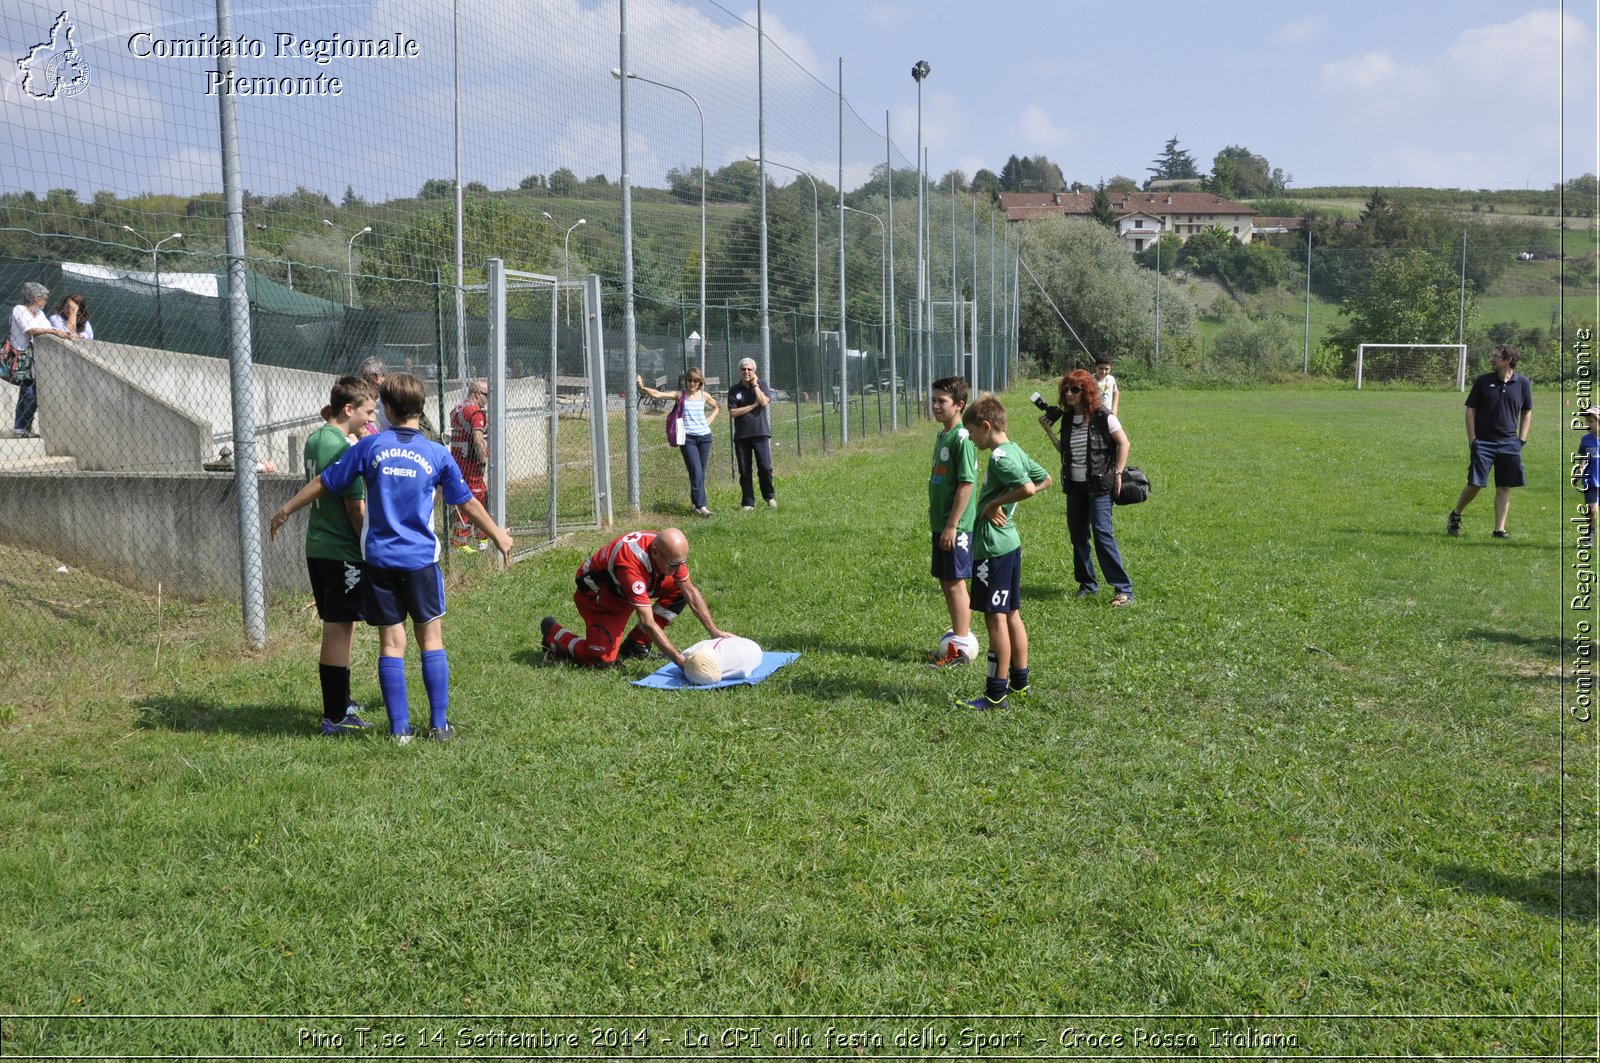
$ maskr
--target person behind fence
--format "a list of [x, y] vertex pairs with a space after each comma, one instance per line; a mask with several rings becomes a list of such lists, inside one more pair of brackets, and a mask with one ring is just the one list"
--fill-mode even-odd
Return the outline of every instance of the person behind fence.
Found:
[[680, 403], [685, 437], [678, 446], [689, 476], [691, 505], [695, 513], [703, 517], [713, 516], [707, 505], [705, 481], [712, 441], [711, 427], [719, 411], [717, 400], [704, 392], [705, 379], [699, 368], [691, 367], [680, 377], [680, 391], [662, 391], [646, 386], [641, 375], [635, 378], [640, 391], [654, 399], [674, 401]]
[[[1088, 372], [1078, 368], [1060, 378], [1058, 403], [1071, 420], [1063, 437], [1058, 437], [1050, 413], [1038, 419], [1061, 457], [1062, 485], [1067, 495], [1067, 515], [1079, 598], [1093, 597], [1099, 592], [1094, 559], [1099, 561], [1100, 571], [1116, 591], [1110, 605], [1120, 607], [1133, 603], [1133, 587], [1122, 560], [1112, 525], [1113, 500], [1121, 489], [1122, 474], [1127, 465], [1131, 444], [1118, 419], [1102, 404], [1095, 378]], [[1092, 531], [1094, 552], [1089, 552]]]
[[[307, 568], [318, 615], [323, 623], [318, 670], [323, 706], [320, 734], [330, 737], [355, 732], [372, 725], [358, 714], [361, 707], [351, 700], [350, 666], [356, 621], [363, 620], [362, 601], [364, 574], [360, 539], [365, 517], [365, 481], [357, 477], [340, 497], [328, 493], [311, 503], [306, 535]], [[347, 451], [375, 414], [377, 391], [357, 376], [340, 377], [331, 388], [329, 404], [322, 411], [325, 423], [308, 438], [304, 448], [305, 481], [315, 481]]]
[[75, 293], [64, 298], [50, 316], [50, 322], [55, 328], [65, 330], [77, 339], [94, 340], [94, 335], [92, 325], [89, 318], [89, 308], [85, 297], [80, 293]]
[[394, 738], [403, 743], [412, 738], [404, 657], [407, 643], [405, 621], [410, 616], [421, 654], [421, 672], [430, 708], [429, 739], [439, 742], [454, 738], [455, 731], [448, 722], [449, 668], [443, 639], [444, 587], [439, 564], [440, 544], [433, 530], [434, 489], [442, 487], [445, 503], [463, 507], [474, 524], [485, 530], [508, 563], [514, 540], [498, 526], [471, 493], [448, 449], [422, 435], [418, 421], [427, 394], [423, 381], [407, 373], [388, 375], [378, 393], [392, 426], [389, 430], [365, 437], [279, 509], [270, 522], [273, 538], [292, 514], [325, 494], [342, 495], [358, 477], [366, 481], [367, 515], [361, 539], [367, 579], [363, 582], [362, 611], [368, 625], [380, 628], [379, 682]]
[[53, 326], [44, 313], [49, 294], [48, 288], [37, 282], [27, 282], [22, 285], [20, 302], [13, 308], [10, 320], [5, 357], [9, 365], [9, 381], [19, 389], [15, 411], [13, 433], [17, 438], [35, 438], [34, 422], [38, 408], [37, 389], [33, 373], [33, 340], [39, 335], [51, 335], [71, 339], [73, 334], [64, 328]]
[[741, 505], [744, 510], [754, 510], [755, 496], [752, 478], [752, 463], [758, 475], [762, 496], [768, 508], [777, 508], [772, 473], [770, 410], [770, 389], [760, 381], [754, 359], [746, 357], [739, 362], [739, 380], [728, 392], [728, 406], [733, 422], [733, 434], [741, 492]]
[[593, 667], [606, 667], [623, 658], [646, 657], [652, 644], [681, 669], [685, 659], [663, 631], [687, 606], [713, 639], [730, 635], [718, 628], [688, 570], [689, 545], [685, 534], [675, 527], [660, 531], [642, 530], [617, 537], [585, 560], [576, 573], [574, 601], [587, 628], [583, 636], [563, 627], [553, 615], [541, 620], [541, 645], [549, 655]]
[[[487, 491], [485, 473], [487, 461], [487, 440], [486, 436], [488, 387], [486, 379], [479, 378], [471, 381], [462, 402], [450, 412], [451, 433], [450, 448], [474, 499], [487, 506]], [[470, 553], [487, 549], [487, 540], [481, 531], [476, 532], [462, 510], [458, 507], [452, 509], [451, 546]]]
[[1447, 519], [1447, 535], [1460, 536], [1463, 511], [1487, 483], [1492, 467], [1495, 483], [1493, 539], [1509, 539], [1506, 528], [1511, 488], [1523, 486], [1525, 477], [1521, 454], [1529, 435], [1533, 399], [1530, 379], [1516, 370], [1521, 356], [1516, 347], [1501, 343], [1491, 353], [1491, 370], [1476, 378], [1465, 401], [1465, 425], [1469, 446], [1468, 479]]
[[[375, 356], [369, 356], [359, 365], [356, 374], [370, 383], [374, 389], [379, 389], [387, 377], [386, 365], [383, 360]], [[428, 440], [439, 441], [440, 435], [428, 416], [425, 406], [418, 415], [418, 428]], [[383, 406], [380, 402], [377, 412], [377, 420], [367, 426], [366, 434], [371, 435], [390, 428]]]

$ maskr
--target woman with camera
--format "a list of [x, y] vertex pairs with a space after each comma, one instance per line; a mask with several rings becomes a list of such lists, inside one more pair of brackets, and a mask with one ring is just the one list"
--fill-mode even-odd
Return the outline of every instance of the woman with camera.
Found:
[[[1059, 382], [1059, 407], [1048, 407], [1035, 395], [1035, 403], [1047, 411], [1039, 420], [1062, 459], [1061, 481], [1067, 494], [1067, 516], [1080, 599], [1098, 594], [1098, 581], [1090, 551], [1091, 532], [1100, 570], [1115, 592], [1110, 605], [1121, 608], [1133, 602], [1133, 588], [1121, 558], [1112, 525], [1113, 504], [1122, 487], [1122, 476], [1128, 462], [1130, 442], [1117, 417], [1103, 406], [1095, 376], [1080, 368], [1064, 375]], [[1059, 437], [1054, 425], [1065, 417], [1067, 427]]]

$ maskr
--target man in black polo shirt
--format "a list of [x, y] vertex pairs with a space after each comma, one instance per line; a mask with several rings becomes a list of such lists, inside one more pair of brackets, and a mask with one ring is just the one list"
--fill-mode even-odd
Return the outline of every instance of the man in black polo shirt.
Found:
[[1468, 481], [1446, 523], [1449, 536], [1460, 536], [1462, 512], [1488, 481], [1489, 469], [1493, 466], [1496, 490], [1494, 538], [1509, 539], [1505, 528], [1511, 488], [1524, 485], [1525, 479], [1520, 453], [1527, 439], [1531, 420], [1532, 396], [1529, 379], [1515, 370], [1521, 356], [1515, 346], [1497, 345], [1491, 356], [1492, 371], [1477, 377], [1465, 401], [1465, 421], [1470, 453]]
[[770, 395], [758, 377], [756, 364], [752, 358], [743, 358], [739, 364], [739, 381], [729, 391], [728, 404], [733, 420], [733, 434], [744, 510], [755, 509], [755, 496], [752, 475], [752, 463], [759, 476], [761, 494], [769, 508], [777, 508], [773, 484], [770, 441], [771, 432], [769, 411]]

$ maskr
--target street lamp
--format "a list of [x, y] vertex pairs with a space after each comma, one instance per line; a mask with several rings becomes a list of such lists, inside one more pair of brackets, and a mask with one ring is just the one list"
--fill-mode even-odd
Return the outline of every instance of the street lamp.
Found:
[[[681, 88], [644, 77], [629, 71], [628, 78], [657, 86], [684, 95], [695, 106], [700, 122], [700, 282], [699, 300], [700, 318], [700, 368], [703, 375], [705, 368], [705, 353], [707, 337], [706, 294], [706, 226], [707, 222], [706, 201], [705, 124], [703, 109], [694, 95]], [[620, 68], [611, 68], [611, 76], [620, 81], [622, 74]]]
[[[576, 223], [567, 229], [563, 242], [563, 276], [564, 286], [570, 283], [570, 261], [568, 248], [571, 234], [577, 228], [586, 224], [586, 219], [580, 218]], [[570, 327], [570, 290], [565, 292], [566, 324]]]
[[[358, 238], [373, 231], [371, 226], [366, 226], [349, 237], [347, 245], [347, 304], [354, 309], [353, 272], [353, 243]], [[323, 219], [323, 224], [331, 228], [342, 237], [344, 235], [343, 230], [327, 219]]]
[[[887, 228], [882, 217], [877, 214], [845, 205], [840, 208], [847, 212], [863, 215], [877, 222], [880, 232], [880, 354], [887, 350], [888, 309], [886, 284], [887, 268]], [[895, 383], [891, 380], [890, 385], [892, 390]]]
[[924, 303], [926, 298], [924, 268], [924, 230], [926, 218], [924, 199], [924, 156], [922, 142], [922, 82], [931, 72], [931, 65], [925, 60], [918, 60], [910, 72], [917, 85], [917, 145], [918, 179], [917, 198], [918, 208], [917, 231], [917, 326], [919, 365], [925, 372], [923, 391], [927, 403], [931, 404], [931, 373], [926, 372], [928, 347], [927, 340], [924, 330]]
[[[817, 184], [810, 174], [798, 168], [775, 162], [768, 158], [767, 164], [793, 172], [807, 179], [813, 191], [814, 209], [814, 343], [820, 347], [820, 216], [818, 190]], [[759, 156], [751, 154], [746, 156], [748, 161], [761, 161]]]
[[144, 241], [149, 247], [151, 255], [156, 297], [157, 335], [157, 346], [164, 346], [164, 330], [161, 306], [161, 288], [158, 253], [161, 245], [172, 240], [184, 238], [182, 232], [176, 232], [153, 243], [149, 237], [124, 223], [123, 229]]

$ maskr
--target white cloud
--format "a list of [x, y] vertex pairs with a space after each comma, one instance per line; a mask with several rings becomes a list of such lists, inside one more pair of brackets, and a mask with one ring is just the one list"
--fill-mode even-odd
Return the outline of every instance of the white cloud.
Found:
[[1314, 14], [1287, 24], [1274, 31], [1274, 38], [1282, 43], [1297, 44], [1302, 43], [1319, 34], [1325, 27], [1326, 23], [1323, 16]]
[[1047, 152], [1051, 150], [1059, 150], [1073, 141], [1074, 137], [1070, 130], [1057, 125], [1043, 108], [1036, 104], [1030, 104], [1024, 108], [1017, 120], [1016, 129], [1023, 142], [1023, 146], [1033, 152]]
[[221, 190], [221, 155], [216, 149], [184, 148], [158, 161], [152, 173], [151, 188], [171, 194], [189, 196]]
[[1544, 186], [1556, 180], [1557, 117], [1564, 93], [1568, 110], [1567, 155], [1594, 156], [1595, 34], [1582, 20], [1553, 9], [1532, 11], [1511, 21], [1467, 28], [1436, 52], [1407, 62], [1381, 50], [1322, 63], [1321, 82], [1336, 119], [1370, 146], [1375, 179], [1454, 187], [1497, 187]]

